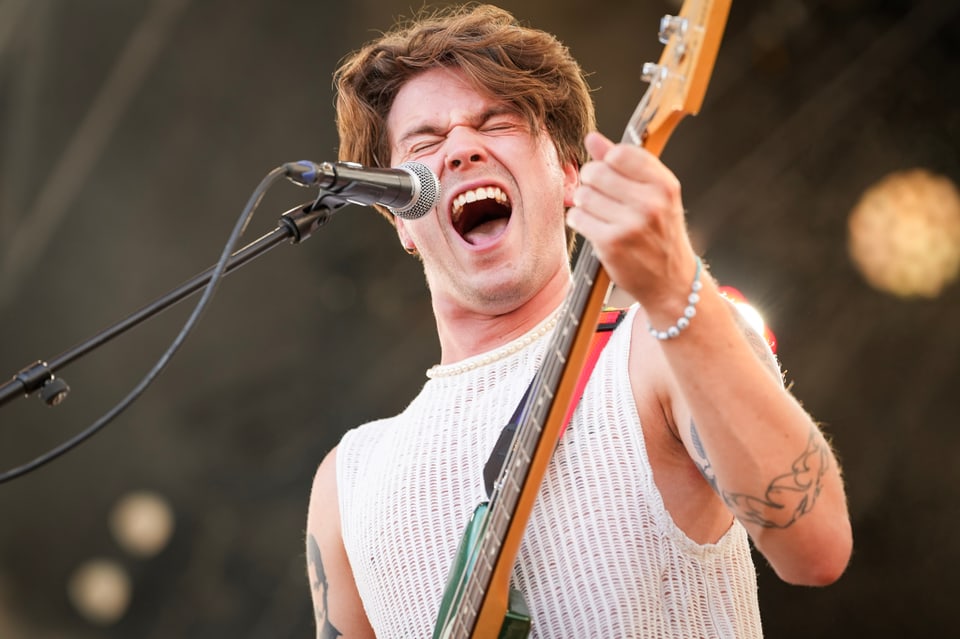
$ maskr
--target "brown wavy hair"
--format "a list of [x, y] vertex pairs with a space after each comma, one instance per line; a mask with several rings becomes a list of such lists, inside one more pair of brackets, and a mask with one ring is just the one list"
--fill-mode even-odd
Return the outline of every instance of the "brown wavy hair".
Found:
[[[510, 13], [495, 6], [471, 3], [432, 11], [424, 10], [409, 20], [399, 22], [390, 30], [345, 58], [334, 75], [338, 132], [340, 140], [339, 158], [370, 166], [389, 167], [390, 151], [385, 121], [398, 91], [408, 80], [429, 69], [447, 67], [460, 68], [478, 91], [515, 106], [536, 132], [544, 125], [557, 148], [561, 162], [574, 161], [578, 167], [588, 158], [582, 142], [586, 134], [596, 128], [594, 107], [584, 73], [565, 45], [550, 33], [521, 25]], [[391, 221], [393, 216], [381, 210]]]

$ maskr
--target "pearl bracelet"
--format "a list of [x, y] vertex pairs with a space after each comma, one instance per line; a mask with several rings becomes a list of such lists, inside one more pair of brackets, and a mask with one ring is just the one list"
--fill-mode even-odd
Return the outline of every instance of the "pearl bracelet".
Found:
[[700, 280], [700, 276], [702, 268], [702, 263], [700, 258], [696, 255], [696, 271], [691, 288], [691, 292], [687, 297], [688, 304], [683, 311], [683, 315], [677, 320], [675, 324], [664, 331], [658, 330], [648, 323], [649, 331], [652, 336], [657, 339], [663, 341], [678, 337], [682, 331], [688, 327], [691, 319], [696, 315], [696, 305], [700, 299], [699, 291], [703, 288]]

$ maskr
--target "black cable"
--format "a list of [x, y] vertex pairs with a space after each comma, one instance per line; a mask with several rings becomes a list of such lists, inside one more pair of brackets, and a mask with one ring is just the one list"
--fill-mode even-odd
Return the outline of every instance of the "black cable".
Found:
[[50, 462], [76, 447], [101, 430], [140, 397], [147, 388], [165, 368], [193, 329], [212, 298], [223, 276], [236, 245], [243, 234], [257, 207], [268, 189], [276, 180], [285, 175], [285, 167], [278, 167], [270, 172], [257, 187], [251, 196], [231, 233], [201, 297], [175, 339], [153, 367], [128, 395], [91, 425], [70, 439], [25, 464], [0, 474], [0, 483], [14, 479], [34, 470]]

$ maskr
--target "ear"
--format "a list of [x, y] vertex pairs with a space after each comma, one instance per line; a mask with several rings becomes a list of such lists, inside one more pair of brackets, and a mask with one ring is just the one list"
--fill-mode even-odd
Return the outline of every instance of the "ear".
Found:
[[417, 249], [415, 243], [409, 234], [406, 228], [406, 219], [399, 217], [394, 217], [397, 232], [402, 246], [409, 253], [416, 252]]
[[566, 162], [562, 168], [564, 177], [563, 181], [564, 191], [564, 205], [569, 208], [574, 205], [573, 199], [573, 195], [580, 182], [579, 177], [579, 168], [577, 164], [573, 162]]

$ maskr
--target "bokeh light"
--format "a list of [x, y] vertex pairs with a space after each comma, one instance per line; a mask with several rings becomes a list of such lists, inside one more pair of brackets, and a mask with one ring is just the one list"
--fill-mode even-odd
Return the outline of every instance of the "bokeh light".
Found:
[[129, 605], [132, 588], [130, 579], [123, 567], [113, 560], [97, 558], [89, 560], [78, 566], [71, 576], [68, 583], [68, 596], [75, 609], [85, 618], [93, 623], [106, 626], [111, 625], [123, 617]]
[[138, 557], [150, 557], [156, 555], [167, 545], [174, 530], [174, 517], [172, 509], [164, 497], [156, 493], [145, 491], [130, 492], [119, 500], [110, 513], [109, 522], [110, 529], [115, 539], [126, 552]]
[[865, 191], [849, 217], [849, 252], [854, 264], [869, 284], [878, 290], [903, 298], [932, 298], [938, 296], [946, 285], [955, 280], [960, 269], [960, 194], [952, 180], [923, 169], [914, 169], [891, 173]]

